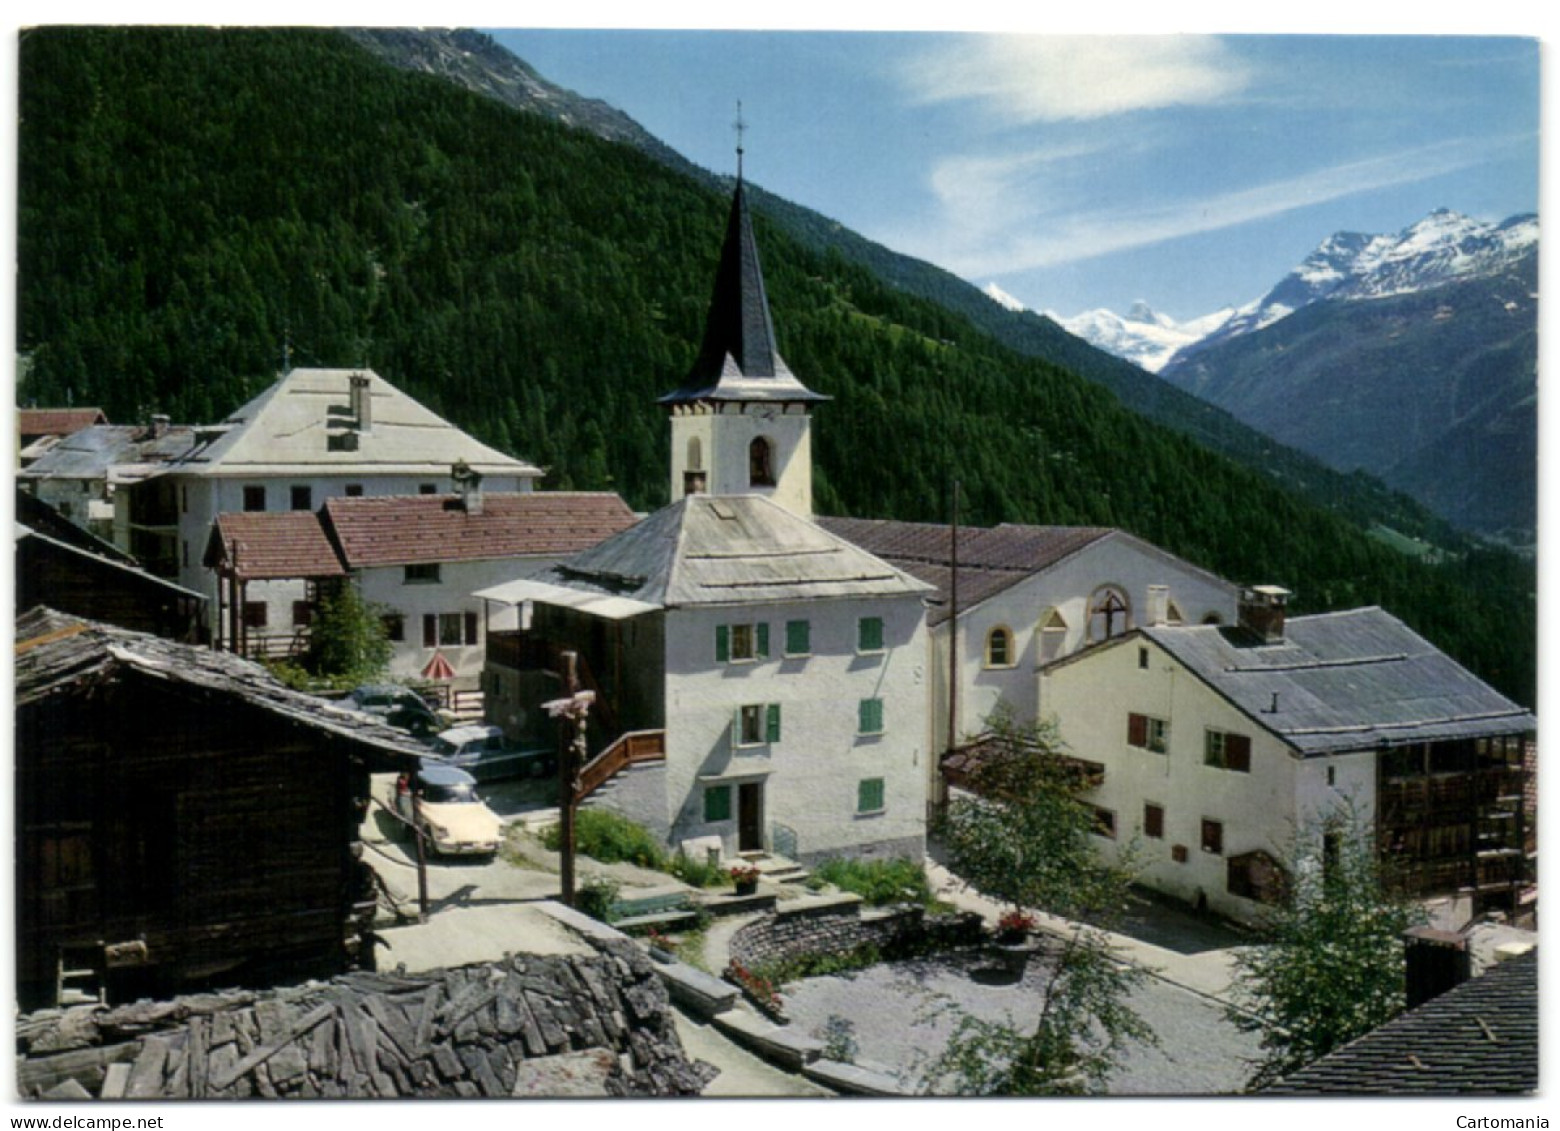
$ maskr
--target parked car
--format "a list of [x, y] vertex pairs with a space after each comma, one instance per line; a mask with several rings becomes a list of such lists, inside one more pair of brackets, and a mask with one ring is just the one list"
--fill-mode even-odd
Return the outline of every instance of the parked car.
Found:
[[420, 696], [409, 688], [393, 684], [362, 686], [348, 693], [341, 702], [343, 706], [374, 716], [390, 725], [421, 738], [436, 734], [450, 725], [448, 718], [432, 707]]
[[556, 754], [550, 749], [513, 747], [507, 744], [501, 728], [493, 725], [471, 724], [446, 729], [431, 741], [432, 750], [450, 764], [470, 773], [480, 782], [513, 777], [540, 777], [556, 770]]
[[426, 834], [432, 851], [440, 855], [493, 855], [503, 840], [502, 822], [477, 793], [475, 779], [465, 771], [429, 760], [415, 774], [405, 775], [397, 784], [397, 811]]

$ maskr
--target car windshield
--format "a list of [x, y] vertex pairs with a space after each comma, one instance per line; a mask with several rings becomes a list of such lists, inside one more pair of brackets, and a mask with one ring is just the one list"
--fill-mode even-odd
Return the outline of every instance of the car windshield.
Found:
[[423, 792], [424, 800], [429, 803], [440, 804], [467, 803], [477, 803], [481, 800], [472, 785], [467, 783], [446, 784], [425, 784]]
[[432, 740], [432, 747], [438, 753], [444, 755], [449, 755], [457, 753], [460, 747], [448, 740], [441, 737], [437, 737]]

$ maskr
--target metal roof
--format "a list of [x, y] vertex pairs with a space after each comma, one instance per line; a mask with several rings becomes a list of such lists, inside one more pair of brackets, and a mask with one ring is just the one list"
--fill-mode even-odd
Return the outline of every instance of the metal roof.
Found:
[[829, 399], [806, 388], [793, 374], [779, 354], [756, 243], [741, 179], [735, 187], [700, 351], [681, 388], [661, 398], [661, 403], [673, 404], [702, 400], [769, 401], [821, 401]]
[[1428, 1001], [1290, 1075], [1265, 1091], [1267, 1095], [1388, 1094], [1395, 1096], [1450, 1094], [1519, 1094], [1539, 1089], [1539, 1000], [1537, 949], [1499, 964], [1487, 972]]
[[[483, 475], [540, 476], [540, 469], [481, 444], [368, 369], [293, 369], [214, 428], [199, 430], [212, 438], [195, 448], [171, 470], [196, 475], [420, 474], [445, 474], [460, 460]], [[360, 430], [351, 409], [351, 378], [367, 377], [371, 408], [370, 426]]]
[[162, 469], [188, 452], [196, 445], [196, 428], [184, 425], [169, 425], [159, 428], [140, 425], [118, 425], [100, 424], [82, 429], [62, 439], [18, 474], [20, 479], [96, 479], [112, 477], [117, 481], [135, 480]]
[[285, 719], [360, 745], [372, 753], [414, 768], [427, 750], [409, 736], [372, 717], [285, 687], [260, 665], [229, 653], [188, 645], [39, 607], [16, 619], [14, 704], [20, 709], [57, 697], [91, 692], [99, 683], [127, 672], [189, 688], [193, 693], [227, 695]]
[[[589, 608], [578, 596], [627, 600], [646, 608], [739, 604], [852, 597], [878, 597], [927, 594], [932, 587], [763, 497], [693, 495], [658, 511], [632, 527], [538, 576], [527, 599]], [[563, 600], [549, 595], [547, 587], [564, 590]], [[502, 588], [516, 594], [523, 585], [518, 582]]]
[[1137, 631], [1172, 654], [1180, 663], [1265, 728], [1305, 754], [1519, 733], [1537, 729], [1533, 714], [1501, 695], [1381, 608], [1369, 607], [1288, 619], [1281, 642], [1266, 644], [1239, 626], [1143, 627]]

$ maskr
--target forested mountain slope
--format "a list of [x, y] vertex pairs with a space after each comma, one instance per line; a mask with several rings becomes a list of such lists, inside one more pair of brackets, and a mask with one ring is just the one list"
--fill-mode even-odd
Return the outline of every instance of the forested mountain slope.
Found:
[[[21, 39], [18, 348], [28, 363], [22, 401], [102, 404], [117, 421], [156, 409], [190, 422], [215, 420], [271, 381], [287, 356], [295, 364], [368, 365], [482, 439], [550, 468], [547, 487], [615, 488], [641, 509], [666, 501], [666, 425], [652, 400], [678, 385], [696, 350], [728, 201], [633, 150], [516, 111], [431, 77], [394, 71], [330, 30], [60, 29], [29, 30]], [[1467, 546], [1435, 568], [1367, 539], [1360, 528], [1127, 409], [1105, 390], [1059, 367], [1006, 349], [958, 314], [887, 285], [860, 265], [805, 247], [761, 219], [758, 230], [782, 353], [808, 386], [836, 398], [815, 417], [816, 499], [822, 512], [942, 519], [950, 476], [963, 480], [966, 520], [1119, 525], [1230, 578], [1289, 585], [1301, 610], [1381, 602], [1513, 696], [1532, 703], [1535, 647], [1531, 569], [1511, 556]]]

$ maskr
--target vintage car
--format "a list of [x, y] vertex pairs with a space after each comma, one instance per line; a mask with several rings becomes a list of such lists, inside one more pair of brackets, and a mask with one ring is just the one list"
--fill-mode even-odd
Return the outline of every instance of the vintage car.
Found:
[[407, 731], [417, 737], [424, 738], [437, 733], [449, 725], [446, 716], [432, 707], [420, 696], [409, 688], [394, 684], [361, 686], [348, 693], [341, 701], [342, 706], [373, 716], [396, 728]]
[[398, 782], [397, 811], [423, 832], [432, 851], [440, 855], [493, 855], [503, 840], [503, 823], [477, 793], [475, 779], [463, 770], [430, 760], [415, 774], [408, 775]]
[[432, 750], [451, 765], [466, 771], [482, 782], [514, 777], [539, 777], [556, 770], [556, 752], [546, 748], [518, 748], [506, 743], [502, 729], [493, 725], [471, 724], [451, 728], [440, 733], [430, 743]]

